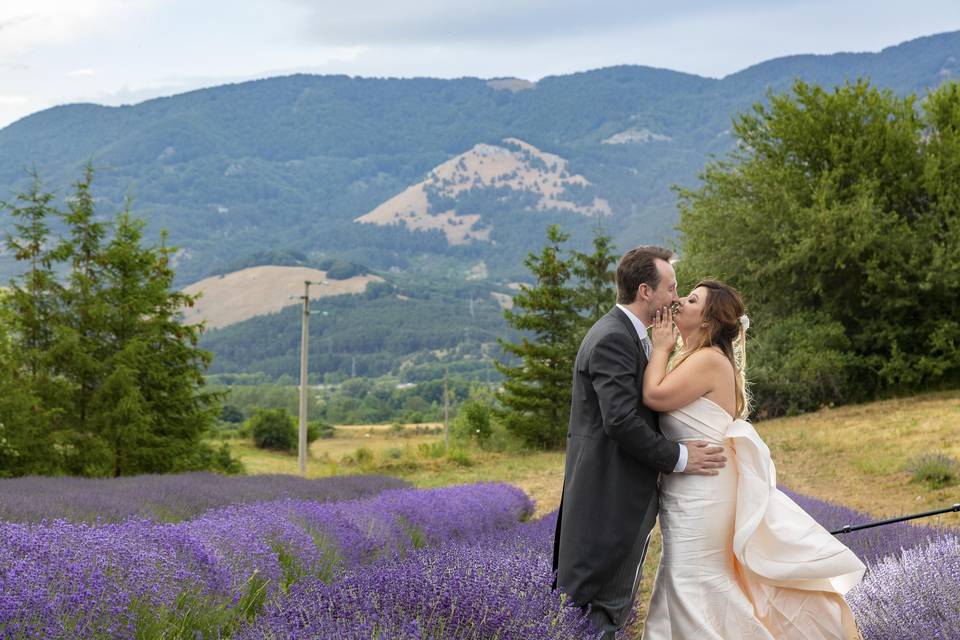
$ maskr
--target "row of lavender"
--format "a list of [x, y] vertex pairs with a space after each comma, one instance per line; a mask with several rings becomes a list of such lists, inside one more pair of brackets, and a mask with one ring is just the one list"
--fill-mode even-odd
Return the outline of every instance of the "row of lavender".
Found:
[[[283, 599], [278, 599], [238, 634], [242, 640], [328, 639], [357, 640], [527, 639], [568, 640], [593, 637], [584, 619], [564, 604], [562, 595], [551, 590], [551, 552], [556, 516], [555, 512], [539, 520], [494, 533], [474, 543], [452, 542], [349, 572], [333, 585], [315, 579], [302, 581]], [[876, 530], [853, 533], [846, 541], [871, 567], [864, 581], [848, 596], [866, 640], [901, 640], [905, 639], [960, 640], [960, 537], [935, 528], [894, 525], [887, 535]], [[865, 516], [837, 506], [796, 495], [802, 506], [827, 525], [841, 520], [845, 524], [862, 522]]]
[[164, 475], [146, 475], [116, 478], [45, 477], [32, 476], [0, 480], [0, 521], [17, 522], [35, 522], [63, 519], [75, 522], [120, 522], [133, 517], [163, 522], [174, 522], [197, 516], [211, 509], [224, 506], [260, 502], [286, 498], [323, 501], [339, 501], [368, 497], [386, 490], [410, 487], [409, 483], [399, 479], [375, 475], [334, 477], [311, 480], [289, 475], [227, 476], [203, 472]]
[[387, 558], [396, 559], [425, 546], [459, 540], [468, 541], [515, 525], [532, 514], [533, 504], [520, 489], [501, 484], [487, 483], [431, 490], [392, 489], [367, 498], [339, 502], [289, 499], [221, 507], [178, 523], [159, 523], [143, 519], [95, 525], [60, 520], [37, 523], [0, 522], [0, 638], [102, 638], [227, 636], [300, 581], [311, 579], [333, 584], [346, 571]]
[[[516, 524], [533, 510], [530, 501], [517, 489], [496, 483], [427, 491], [390, 490], [375, 497], [336, 503], [292, 499], [219, 508], [179, 524], [157, 524], [142, 520], [96, 526], [60, 522], [38, 525], [0, 523], [0, 637], [195, 637], [288, 638], [588, 638], [584, 620], [549, 588], [553, 515], [536, 522]], [[844, 539], [872, 567], [865, 582], [849, 596], [868, 640], [891, 638], [960, 638], [960, 544], [955, 536], [935, 529], [902, 524], [851, 534]], [[829, 528], [862, 522], [867, 516], [795, 494], [793, 498]], [[379, 490], [376, 478], [341, 485], [347, 492]], [[338, 496], [316, 485], [314, 497], [329, 500]]]

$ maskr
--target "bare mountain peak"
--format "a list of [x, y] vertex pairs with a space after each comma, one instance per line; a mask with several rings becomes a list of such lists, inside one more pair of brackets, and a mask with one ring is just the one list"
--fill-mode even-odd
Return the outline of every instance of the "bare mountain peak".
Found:
[[595, 196], [589, 199], [571, 197], [571, 190], [593, 186], [584, 176], [569, 174], [566, 158], [543, 151], [519, 138], [504, 138], [500, 145], [481, 143], [435, 167], [422, 182], [415, 184], [356, 220], [364, 224], [389, 225], [401, 224], [412, 230], [442, 230], [451, 245], [490, 240], [491, 227], [480, 224], [483, 211], [459, 211], [456, 206], [442, 211], [432, 210], [431, 199], [449, 203], [469, 191], [489, 189], [531, 194], [536, 197], [534, 205], [525, 207], [527, 211], [564, 210], [587, 216], [606, 216], [612, 212], [607, 200]]

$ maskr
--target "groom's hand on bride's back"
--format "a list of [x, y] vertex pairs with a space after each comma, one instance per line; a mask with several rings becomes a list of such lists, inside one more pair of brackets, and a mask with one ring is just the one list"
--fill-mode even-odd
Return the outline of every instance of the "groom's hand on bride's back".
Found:
[[720, 469], [725, 466], [726, 458], [723, 454], [724, 448], [720, 446], [703, 441], [692, 441], [684, 443], [688, 450], [688, 461], [682, 473], [700, 475], [718, 475]]

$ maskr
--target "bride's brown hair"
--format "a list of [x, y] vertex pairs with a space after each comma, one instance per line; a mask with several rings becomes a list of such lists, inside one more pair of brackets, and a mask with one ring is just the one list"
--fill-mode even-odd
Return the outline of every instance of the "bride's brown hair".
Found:
[[744, 418], [748, 415], [750, 401], [745, 377], [746, 362], [745, 339], [745, 328], [741, 317], [745, 315], [745, 307], [740, 294], [735, 288], [720, 281], [707, 279], [700, 282], [694, 288], [705, 287], [707, 291], [701, 317], [701, 330], [697, 334], [697, 343], [684, 345], [673, 367], [677, 366], [693, 353], [702, 348], [717, 347], [723, 352], [734, 367], [736, 388], [736, 417]]

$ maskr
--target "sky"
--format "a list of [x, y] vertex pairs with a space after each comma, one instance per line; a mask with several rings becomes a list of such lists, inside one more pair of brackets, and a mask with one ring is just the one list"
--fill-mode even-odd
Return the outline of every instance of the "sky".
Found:
[[676, 0], [654, 2], [639, 0], [421, 0], [0, 0], [0, 128], [41, 109], [77, 101], [119, 106], [208, 86], [294, 73], [341, 74], [374, 77], [517, 77], [529, 80], [620, 64], [646, 65], [719, 78], [768, 59], [792, 54], [873, 51], [921, 36], [960, 29], [959, 0]]

